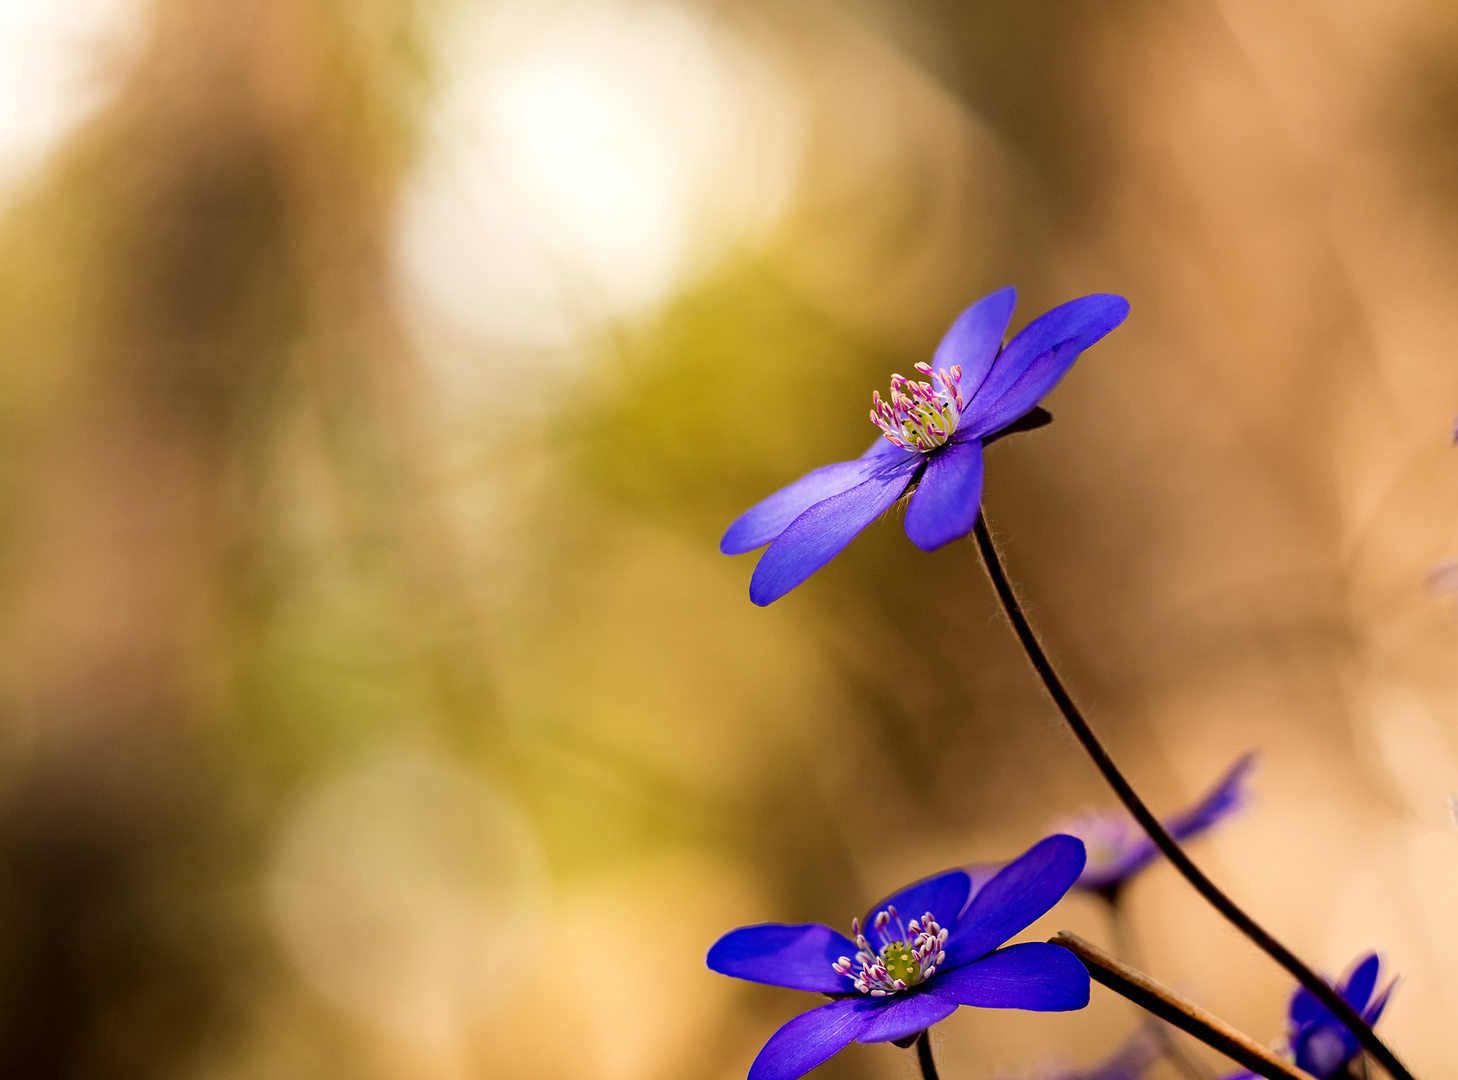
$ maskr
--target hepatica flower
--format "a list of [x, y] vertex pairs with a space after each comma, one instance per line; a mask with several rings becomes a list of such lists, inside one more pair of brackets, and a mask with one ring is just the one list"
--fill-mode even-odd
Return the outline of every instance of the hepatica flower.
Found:
[[[1360, 1046], [1356, 1039], [1310, 991], [1301, 986], [1293, 995], [1288, 1012], [1288, 1044], [1297, 1065], [1321, 1080], [1335, 1076], [1360, 1052]], [[1355, 962], [1335, 987], [1370, 1026], [1378, 1020], [1396, 983], [1394, 979], [1378, 992], [1377, 987], [1381, 961], [1375, 952], [1370, 952]]]
[[1002, 435], [1047, 421], [1036, 408], [1082, 352], [1123, 321], [1130, 307], [1125, 299], [1114, 295], [1090, 295], [1065, 303], [1036, 319], [1002, 347], [1017, 295], [1008, 287], [981, 299], [961, 314], [941, 342], [930, 363], [916, 364], [919, 379], [893, 375], [888, 398], [873, 393], [871, 419], [883, 434], [861, 458], [820, 467], [751, 508], [730, 526], [719, 545], [725, 554], [741, 554], [769, 544], [753, 574], [749, 595], [756, 604], [765, 605], [788, 593], [840, 552], [858, 533], [907, 493], [912, 493], [904, 521], [908, 537], [923, 550], [932, 551], [971, 532], [981, 504], [984, 445]]
[[875, 906], [864, 920], [852, 920], [850, 938], [823, 924], [766, 924], [739, 928], [721, 937], [708, 952], [707, 965], [717, 972], [747, 980], [826, 994], [836, 999], [789, 1021], [772, 1036], [750, 1067], [749, 1080], [795, 1080], [854, 1041], [866, 1043], [905, 1041], [951, 1014], [961, 1005], [1046, 1011], [1078, 1010], [1089, 1001], [1089, 973], [1071, 953], [1047, 943], [1029, 942], [998, 948], [1051, 908], [1076, 881], [1085, 861], [1084, 844], [1072, 836], [1056, 835], [1044, 839], [993, 876], [973, 895], [972, 880], [964, 870], [952, 870], [904, 888]]
[[[1158, 858], [1159, 851], [1130, 815], [1121, 810], [1103, 810], [1086, 813], [1057, 823], [1057, 827], [1084, 840], [1088, 851], [1087, 865], [1076, 884], [1079, 889], [1111, 895], [1135, 874]], [[1249, 798], [1245, 780], [1256, 762], [1254, 752], [1239, 759], [1197, 804], [1166, 819], [1163, 824], [1176, 840], [1185, 840], [1199, 835], [1246, 806]]]
[[[1339, 1075], [1360, 1051], [1359, 1042], [1307, 988], [1299, 987], [1292, 996], [1288, 1009], [1287, 1048], [1296, 1065], [1320, 1080], [1328, 1080]], [[1377, 989], [1381, 964], [1376, 952], [1370, 952], [1355, 961], [1335, 985], [1336, 989], [1370, 1025], [1374, 1025], [1381, 1015], [1396, 984], [1396, 979], [1389, 980], [1381, 990]], [[1234, 1080], [1253, 1078], [1254, 1074], [1242, 1073], [1228, 1078]]]

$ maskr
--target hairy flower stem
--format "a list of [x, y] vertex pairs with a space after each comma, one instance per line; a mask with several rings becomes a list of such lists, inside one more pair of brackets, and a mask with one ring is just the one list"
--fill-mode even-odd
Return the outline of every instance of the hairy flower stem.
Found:
[[1413, 1080], [1412, 1075], [1355, 1010], [1324, 980], [1241, 909], [1192, 862], [1127, 781], [1076, 706], [1037, 639], [1010, 584], [983, 515], [979, 514], [973, 533], [997, 595], [1029, 659], [1069, 726], [1114, 792], [1157, 847], [1200, 894], [1233, 925], [1306, 987], [1338, 1018], [1395, 1080]]
[[923, 1080], [939, 1080], [932, 1053], [929, 1030], [923, 1030], [917, 1038], [915, 1046]]

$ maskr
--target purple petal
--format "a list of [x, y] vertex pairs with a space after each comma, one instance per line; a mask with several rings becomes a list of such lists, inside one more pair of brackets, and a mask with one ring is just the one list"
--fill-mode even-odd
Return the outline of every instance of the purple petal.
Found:
[[903, 920], [921, 919], [926, 912], [930, 912], [943, 927], [951, 928], [964, 907], [971, 888], [970, 877], [959, 869], [942, 873], [915, 883], [883, 899], [868, 912], [864, 921], [864, 933], [878, 947], [882, 942], [876, 940], [872, 928], [874, 917], [880, 912], [894, 905]]
[[850, 998], [836, 1001], [797, 1016], [779, 1029], [760, 1051], [749, 1071], [748, 1080], [795, 1080], [831, 1057], [855, 1039], [865, 1028], [870, 1018], [864, 1006], [865, 998]]
[[[1102, 857], [1091, 857], [1078, 883], [1080, 889], [1099, 891], [1120, 883], [1160, 857], [1158, 849], [1123, 811], [1102, 811], [1085, 815], [1068, 823], [1068, 830], [1084, 839], [1094, 852], [1106, 852]], [[1248, 753], [1237, 761], [1195, 806], [1162, 820], [1175, 839], [1184, 840], [1197, 836], [1245, 807], [1250, 799], [1245, 783], [1256, 761], [1255, 753]]]
[[803, 512], [774, 541], [761, 557], [751, 578], [750, 597], [755, 604], [764, 606], [785, 595], [833, 558], [862, 530], [899, 498], [919, 465], [922, 456], [913, 455], [905, 459], [889, 461], [880, 457], [868, 460], [874, 468], [872, 475], [857, 486], [818, 503]]
[[[721, 539], [720, 547], [722, 554], [733, 555], [747, 552], [773, 541], [798, 517], [813, 505], [856, 486], [863, 482], [882, 466], [880, 461], [861, 459], [836, 463], [816, 469], [758, 503], [734, 521]], [[893, 450], [897, 448], [882, 438], [883, 443]]]
[[1296, 1065], [1316, 1078], [1331, 1078], [1356, 1054], [1359, 1045], [1355, 1037], [1337, 1024], [1320, 1026], [1302, 1033], [1291, 1041]]
[[829, 927], [818, 924], [760, 924], [736, 929], [724, 935], [710, 949], [706, 959], [709, 968], [723, 974], [756, 982], [821, 993], [847, 993], [852, 989], [851, 980], [833, 971], [832, 964], [841, 957], [854, 957], [858, 949], [849, 939]]
[[894, 455], [898, 458], [904, 460], [917, 455], [918, 451], [908, 450], [893, 443], [883, 435], [879, 435], [875, 440], [861, 456], [860, 460], [864, 460]]
[[1109, 294], [1097, 294], [1076, 299], [1051, 310], [1029, 324], [1004, 348], [964, 412], [958, 430], [973, 438], [991, 434], [1027, 413], [1054, 387], [1081, 352], [1115, 328], [1128, 315], [1129, 305], [1124, 298]]
[[1063, 1011], [1083, 1008], [1089, 1003], [1090, 977], [1083, 965], [1072, 953], [1058, 946], [1041, 942], [1027, 942], [1000, 949], [968, 965], [935, 975], [927, 984], [931, 993], [963, 1005], [987, 1008], [1013, 1008], [1037, 1011]]
[[905, 521], [905, 530], [912, 541], [924, 551], [932, 551], [950, 542], [967, 536], [973, 528], [979, 511], [983, 480], [983, 462], [982, 447], [978, 440], [949, 444], [929, 457], [926, 470], [910, 502]]
[[1293, 993], [1288, 1006], [1288, 1016], [1291, 1023], [1296, 1026], [1307, 1026], [1321, 1023], [1327, 1020], [1335, 1020], [1334, 1016], [1311, 991], [1299, 985]]
[[1036, 430], [1053, 422], [1052, 414], [1040, 406], [1036, 406], [1011, 423], [987, 435], [978, 438], [985, 448], [1002, 439], [1017, 433]]
[[970, 306], [958, 317], [939, 344], [931, 363], [933, 369], [945, 369], [959, 364], [963, 370], [959, 388], [965, 400], [980, 386], [992, 366], [1004, 339], [1016, 302], [1016, 290], [1010, 286], [982, 298]]
[[1375, 987], [1380, 963], [1378, 955], [1374, 952], [1370, 952], [1358, 961], [1339, 985], [1340, 993], [1359, 1014], [1365, 1009]]
[[[1299, 1066], [1316, 1076], [1331, 1076], [1360, 1051], [1359, 1042], [1314, 995], [1301, 986], [1293, 994], [1289, 1007], [1288, 1038]], [[1342, 979], [1336, 982], [1336, 989], [1371, 1025], [1379, 1018], [1395, 985], [1395, 980], [1373, 996], [1380, 972], [1380, 960], [1376, 953], [1370, 952], [1353, 962]]]
[[1243, 809], [1247, 804], [1249, 794], [1244, 785], [1256, 761], [1256, 755], [1252, 751], [1239, 759], [1196, 806], [1164, 820], [1166, 827], [1176, 839], [1185, 839], [1200, 834], [1227, 817]]
[[1383, 1012], [1398, 981], [1395, 977], [1380, 991], [1372, 998], [1362, 1013], [1363, 1018], [1370, 1026], [1375, 1024]]
[[1076, 887], [1099, 892], [1120, 883], [1159, 856], [1158, 850], [1127, 813], [1121, 810], [1094, 810], [1054, 824], [1059, 831], [1080, 837], [1085, 843], [1090, 856]]
[[865, 999], [876, 1003], [868, 1008], [870, 1019], [865, 1028], [857, 1037], [857, 1041], [863, 1043], [887, 1042], [906, 1038], [930, 1027], [955, 1011], [958, 1006], [957, 1001], [925, 992], [913, 992], [880, 999]]
[[964, 913], [966, 908], [982, 889], [989, 882], [1007, 865], [1003, 863], [980, 863], [970, 865], [962, 868], [972, 882], [967, 903], [963, 909]]
[[1039, 842], [993, 877], [978, 893], [953, 929], [948, 942], [946, 968], [959, 967], [994, 949], [1047, 912], [1070, 888], [1082, 872], [1086, 856], [1083, 842], [1072, 836], [1056, 834]]

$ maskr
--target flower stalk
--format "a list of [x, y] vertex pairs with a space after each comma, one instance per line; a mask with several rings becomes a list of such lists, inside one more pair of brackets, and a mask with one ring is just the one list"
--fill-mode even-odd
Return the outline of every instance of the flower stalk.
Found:
[[917, 1038], [915, 1046], [923, 1080], [939, 1080], [932, 1052], [929, 1030], [923, 1030]]
[[1071, 698], [1029, 624], [1004, 569], [984, 517], [980, 512], [972, 530], [986, 569], [1005, 612], [1028, 657], [1065, 720], [1111, 788], [1154, 843], [1199, 894], [1240, 931], [1292, 975], [1340, 1020], [1358, 1041], [1395, 1080], [1414, 1080], [1411, 1074], [1359, 1014], [1330, 985], [1240, 908], [1193, 863], [1124, 777]]

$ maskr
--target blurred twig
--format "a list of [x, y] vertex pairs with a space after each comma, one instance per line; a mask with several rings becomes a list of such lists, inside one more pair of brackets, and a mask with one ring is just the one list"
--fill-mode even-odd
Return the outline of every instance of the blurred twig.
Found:
[[1092, 978], [1160, 1018], [1186, 1032], [1261, 1076], [1274, 1080], [1314, 1080], [1309, 1074], [1182, 996], [1074, 934], [1062, 930], [1049, 941], [1072, 952], [1088, 967]]

